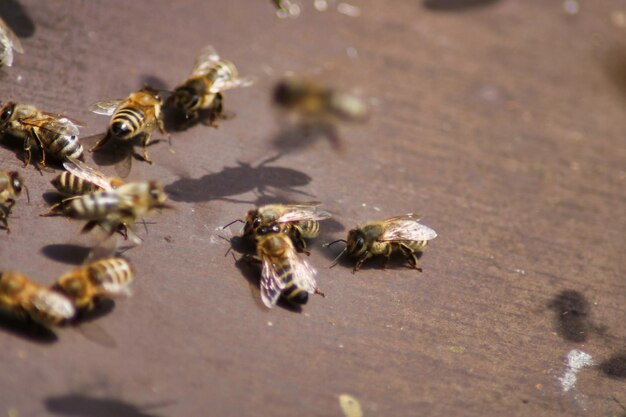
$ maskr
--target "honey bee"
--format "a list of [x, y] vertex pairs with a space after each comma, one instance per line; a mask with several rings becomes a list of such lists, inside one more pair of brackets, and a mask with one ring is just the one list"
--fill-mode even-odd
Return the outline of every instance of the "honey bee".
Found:
[[364, 121], [368, 114], [367, 104], [355, 96], [338, 91], [327, 85], [312, 80], [296, 78], [284, 78], [274, 87], [273, 99], [274, 103], [291, 114], [302, 123], [309, 124], [324, 124], [339, 121]]
[[24, 148], [26, 155], [24, 167], [30, 163], [32, 142], [36, 143], [41, 151], [41, 165], [45, 167], [46, 159], [46, 153], [57, 159], [62, 161], [68, 158], [83, 159], [83, 148], [78, 139], [80, 123], [65, 116], [43, 112], [33, 106], [7, 102], [0, 110], [0, 134], [9, 134], [24, 140]]
[[359, 226], [355, 229], [349, 231], [347, 240], [340, 239], [325, 245], [327, 247], [338, 242], [346, 242], [346, 247], [333, 262], [333, 267], [342, 255], [347, 252], [349, 256], [358, 259], [352, 273], [357, 271], [366, 260], [375, 255], [383, 255], [385, 265], [394, 251], [399, 251], [406, 257], [411, 267], [422, 272], [416, 253], [423, 252], [429, 241], [437, 237], [436, 231], [418, 222], [421, 217], [411, 213], [379, 221], [372, 221]]
[[136, 219], [143, 216], [153, 209], [160, 208], [170, 208], [166, 203], [167, 197], [160, 182], [154, 181], [140, 182], [127, 183], [109, 191], [100, 191], [76, 197], [67, 204], [65, 211], [70, 217], [88, 221], [83, 229], [84, 233], [99, 225], [107, 234], [112, 234], [117, 231], [121, 231], [125, 238], [128, 238], [127, 229], [132, 227]]
[[300, 257], [288, 236], [282, 232], [279, 224], [273, 224], [260, 227], [257, 232], [257, 260], [262, 263], [261, 290], [261, 298], [264, 305], [270, 308], [276, 304], [280, 296], [293, 305], [303, 305], [307, 303], [309, 294], [317, 293], [324, 296], [317, 286], [315, 278], [317, 271], [305, 260]]
[[13, 60], [13, 50], [19, 53], [23, 53], [24, 52], [23, 48], [19, 39], [12, 30], [8, 27], [4, 21], [0, 17], [0, 66], [4, 65], [8, 66], [12, 66]]
[[212, 46], [206, 46], [197, 57], [191, 75], [179, 86], [175, 90], [168, 100], [168, 104], [177, 109], [184, 114], [188, 124], [198, 120], [200, 110], [208, 110], [208, 124], [216, 128], [216, 119], [223, 116], [223, 99], [222, 92], [229, 89], [249, 86], [255, 81], [249, 77], [239, 77], [237, 69], [232, 62], [220, 58], [220, 57]]
[[75, 310], [70, 300], [66, 297], [52, 290], [36, 284], [20, 273], [6, 272], [0, 272], [0, 308], [10, 312], [21, 318], [29, 317], [36, 322], [47, 327], [54, 327], [69, 319], [73, 318], [75, 314]]
[[[164, 127], [163, 116], [161, 109], [163, 102], [158, 90], [148, 86], [130, 94], [127, 98], [106, 100], [94, 104], [89, 108], [92, 112], [103, 115], [112, 116], [110, 124], [106, 134], [90, 151], [95, 151], [101, 148], [112, 139], [122, 141], [127, 141], [137, 137], [141, 137], [143, 148], [143, 160], [151, 164], [152, 162], [149, 158], [147, 148], [150, 142], [152, 134], [157, 127], [162, 134], [167, 134]], [[132, 154], [128, 152], [127, 165], [130, 172], [130, 163]]]
[[282, 232], [287, 234], [290, 238], [298, 251], [308, 254], [306, 241], [303, 239], [310, 239], [318, 236], [320, 228], [319, 221], [330, 218], [331, 214], [326, 211], [319, 208], [320, 202], [303, 202], [305, 203], [287, 204], [275, 204], [265, 205], [249, 211], [246, 216], [242, 236], [246, 238], [254, 238], [260, 227], [275, 223], [279, 225]]
[[17, 198], [21, 193], [23, 187], [24, 187], [22, 179], [18, 172], [12, 171], [9, 172], [5, 171], [0, 171], [0, 223], [3, 223], [0, 226], [10, 233], [10, 229], [8, 225], [8, 218], [15, 203]]
[[64, 207], [70, 201], [78, 196], [93, 193], [99, 191], [111, 191], [125, 183], [122, 179], [114, 177], [109, 178], [100, 172], [77, 160], [70, 159], [62, 164], [66, 170], [53, 179], [51, 183], [60, 193], [66, 197], [58, 203], [53, 205], [48, 212], [42, 215], [54, 214], [60, 207]]
[[130, 295], [130, 285], [134, 278], [134, 274], [130, 265], [124, 258], [111, 258], [101, 259], [79, 267], [61, 276], [56, 282], [53, 288], [67, 296], [73, 303], [76, 309], [80, 311], [92, 310], [99, 299], [121, 295]]

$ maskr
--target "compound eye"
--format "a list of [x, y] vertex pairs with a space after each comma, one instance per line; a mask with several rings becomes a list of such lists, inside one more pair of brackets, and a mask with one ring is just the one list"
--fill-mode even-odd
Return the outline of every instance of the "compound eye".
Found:
[[14, 189], [17, 193], [20, 193], [22, 189], [22, 185], [19, 179], [18, 178], [14, 178], [12, 182], [12, 185]]
[[363, 248], [365, 243], [363, 238], [362, 237], [358, 237], [355, 244], [355, 251], [359, 251]]
[[258, 234], [259, 234], [263, 235], [268, 233], [268, 227], [266, 226], [264, 226], [258, 229]]
[[254, 228], [258, 228], [259, 227], [261, 223], [261, 219], [258, 217], [256, 217], [253, 222], [253, 226]]
[[13, 112], [13, 107], [7, 107], [4, 112], [0, 115], [0, 119], [2, 122], [6, 122], [11, 116]]
[[150, 195], [152, 199], [157, 200], [159, 199], [160, 195], [159, 190], [156, 188], [152, 188], [150, 191]]

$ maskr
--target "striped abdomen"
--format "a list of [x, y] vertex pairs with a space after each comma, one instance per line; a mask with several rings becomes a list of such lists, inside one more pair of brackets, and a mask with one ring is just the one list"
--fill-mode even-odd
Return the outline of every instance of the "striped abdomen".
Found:
[[282, 258], [273, 262], [274, 270], [276, 277], [285, 284], [281, 294], [288, 302], [295, 304], [306, 304], [308, 300], [308, 292], [296, 286], [293, 280], [294, 273], [292, 264], [288, 258]]
[[319, 221], [315, 220], [306, 220], [304, 221], [299, 221], [293, 225], [300, 233], [301, 237], [308, 239], [318, 237], [320, 229]]
[[88, 181], [69, 172], [65, 171], [51, 181], [52, 185], [61, 193], [68, 196], [77, 196], [95, 192], [101, 190], [100, 187], [89, 181]]
[[72, 217], [79, 219], [96, 220], [105, 218], [110, 212], [115, 210], [119, 207], [120, 199], [118, 194], [111, 192], [97, 192], [81, 196], [71, 201], [68, 208], [68, 214]]
[[128, 105], [122, 105], [113, 115], [110, 126], [110, 132], [115, 138], [123, 140], [128, 140], [141, 133], [142, 133], [146, 120], [146, 116], [144, 112], [136, 107]]
[[134, 280], [134, 274], [128, 262], [121, 258], [110, 258], [97, 261], [89, 265], [89, 277], [93, 284], [102, 289], [107, 293], [112, 294], [123, 292], [126, 287]]
[[[46, 152], [59, 159], [62, 160], [69, 158], [77, 159], [81, 159], [83, 155], [83, 148], [78, 139], [78, 136], [74, 135], [59, 133], [58, 128], [56, 123], [49, 122], [43, 124], [41, 128], [34, 128], [34, 132], [42, 143]], [[50, 129], [47, 129], [48, 124], [50, 124]]]
[[413, 252], [422, 252], [427, 245], [429, 241], [422, 240], [420, 241], [405, 241], [397, 242], [399, 246], [400, 245], [404, 246], [408, 248]]

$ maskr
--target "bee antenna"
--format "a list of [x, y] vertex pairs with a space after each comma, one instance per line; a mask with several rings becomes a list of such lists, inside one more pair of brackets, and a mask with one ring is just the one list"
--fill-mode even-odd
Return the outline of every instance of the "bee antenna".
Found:
[[228, 227], [237, 222], [245, 223], [244, 221], [240, 219], [237, 219], [229, 223], [222, 227], [222, 229], [224, 229]]
[[326, 248], [331, 246], [336, 243], [341, 242], [348, 244], [346, 243], [348, 242], [344, 239], [340, 239], [333, 241], [333, 242], [321, 244], [323, 245], [321, 246]]
[[21, 185], [24, 187], [24, 188], [26, 192], [27, 200], [28, 204], [30, 204], [30, 196], [28, 187], [24, 184]]
[[329, 268], [332, 268], [337, 265], [339, 260], [344, 254], [348, 249], [348, 247], [345, 248], [340, 252], [338, 256], [333, 260], [333, 262]]

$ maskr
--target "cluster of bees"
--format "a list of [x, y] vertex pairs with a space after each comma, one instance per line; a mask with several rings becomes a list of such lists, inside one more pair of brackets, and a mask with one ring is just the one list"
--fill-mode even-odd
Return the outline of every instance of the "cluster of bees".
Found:
[[[0, 107], [0, 138], [15, 137], [23, 143], [25, 167], [31, 163], [33, 146], [42, 155], [34, 164], [41, 171], [48, 158], [60, 162], [65, 170], [51, 181], [63, 198], [42, 215], [65, 215], [85, 222], [84, 233], [98, 227], [108, 239], [120, 235], [141, 242], [133, 231], [134, 223], [155, 209], [168, 208], [166, 192], [158, 181], [125, 182], [134, 152], [130, 141], [140, 138], [143, 151], [137, 158], [151, 164], [147, 149], [156, 128], [164, 135], [163, 109], [171, 109], [184, 117], [181, 130], [199, 122], [214, 126], [223, 115], [223, 93], [229, 89], [250, 86], [255, 80], [251, 77], [240, 77], [234, 64], [220, 57], [209, 45], [199, 53], [190, 76], [170, 93], [146, 86], [130, 94], [127, 98], [101, 101], [89, 107], [93, 112], [111, 117], [107, 131], [89, 151], [122, 151], [123, 157], [116, 165], [117, 177], [108, 177], [84, 162], [84, 149], [79, 139], [80, 122], [66, 116], [42, 111], [31, 105], [8, 102]], [[316, 271], [302, 255], [307, 254], [307, 240], [319, 236], [320, 222], [332, 216], [317, 201], [294, 204], [274, 204], [262, 206], [248, 212], [244, 222], [242, 237], [255, 243], [256, 251], [243, 256], [244, 261], [261, 264], [261, 298], [266, 307], [272, 307], [281, 298], [294, 305], [306, 304], [309, 294], [323, 294], [316, 284]], [[0, 276], [0, 308], [47, 326], [53, 326], [72, 320], [82, 312], [91, 310], [100, 299], [128, 293], [133, 274], [129, 262], [119, 256], [94, 260], [59, 278], [52, 287], [46, 288], [15, 272], [3, 272]], [[404, 255], [411, 267], [420, 270], [418, 258], [428, 242], [437, 236], [433, 230], [419, 222], [419, 216], [409, 214], [366, 223], [350, 231], [346, 237], [327, 244], [344, 243], [345, 247], [333, 264], [344, 254], [356, 259], [353, 273], [371, 256], [380, 255], [387, 261], [395, 251]], [[273, 92], [273, 101], [303, 127], [322, 126], [332, 130], [337, 122], [345, 120], [361, 121], [367, 117], [367, 106], [360, 99], [319, 83], [291, 77], [278, 81]], [[25, 187], [19, 172], [0, 172], [0, 226], [10, 232], [8, 218], [17, 198]], [[0, 20], [0, 60], [9, 66], [12, 62], [12, 49], [22, 51], [17, 38]]]

